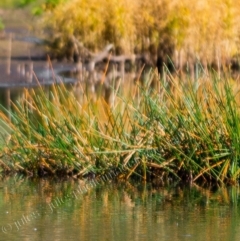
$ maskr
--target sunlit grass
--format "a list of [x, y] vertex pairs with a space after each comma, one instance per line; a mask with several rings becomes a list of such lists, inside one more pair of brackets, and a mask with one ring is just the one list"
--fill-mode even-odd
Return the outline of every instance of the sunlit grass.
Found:
[[[2, 155], [1, 164], [2, 172], [21, 172], [31, 175], [53, 175], [81, 177], [87, 173], [92, 172], [100, 174], [118, 167], [127, 166], [123, 176], [127, 178], [134, 174], [140, 175], [143, 179], [147, 179], [154, 175], [164, 180], [171, 177], [182, 181], [231, 182], [236, 182], [240, 176], [239, 161], [240, 150], [239, 143], [240, 124], [239, 119], [239, 83], [228, 78], [218, 78], [216, 74], [203, 75], [195, 82], [167, 74], [168, 81], [157, 80], [158, 88], [151, 89], [151, 82], [157, 79], [150, 79], [143, 84], [139, 83], [131, 87], [131, 94], [114, 93], [115, 102], [110, 105], [101, 97], [95, 98], [86, 97], [82, 103], [77, 101], [72, 91], [68, 90], [64, 85], [53, 85], [48, 93], [43, 90], [25, 90], [25, 98], [15, 105], [11, 114], [11, 122], [1, 113], [2, 119], [11, 131], [9, 136], [2, 148]], [[131, 169], [127, 167], [129, 163], [134, 163]]]

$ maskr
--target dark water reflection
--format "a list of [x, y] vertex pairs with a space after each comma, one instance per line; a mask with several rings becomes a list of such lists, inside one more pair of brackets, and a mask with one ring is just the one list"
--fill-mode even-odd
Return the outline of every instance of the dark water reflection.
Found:
[[[49, 97], [52, 90], [52, 85], [44, 85], [46, 86], [41, 86], [41, 90], [40, 89], [38, 86], [30, 87], [24, 87], [26, 88], [20, 87], [0, 88], [0, 110], [4, 109], [9, 110], [11, 109], [12, 103], [15, 104], [16, 104], [22, 100], [23, 100], [26, 92], [27, 91], [31, 94], [32, 90], [33, 91], [37, 94], [38, 94], [38, 92], [44, 90], [45, 94]], [[72, 90], [72, 86], [74, 86], [70, 83], [64, 85], [70, 91]]]
[[76, 192], [86, 184], [71, 181], [57, 182], [44, 180], [36, 181], [23, 179], [16, 177], [6, 179], [1, 182], [0, 195], [0, 240], [7, 240], [11, 241], [20, 240], [50, 240], [122, 240], [203, 240], [207, 241], [222, 240], [239, 240], [240, 235], [239, 192], [238, 188], [234, 187], [229, 189], [223, 188], [213, 192], [196, 186], [183, 188], [177, 187], [160, 188], [156, 189], [140, 184], [118, 184], [110, 183], [92, 188], [87, 191]]

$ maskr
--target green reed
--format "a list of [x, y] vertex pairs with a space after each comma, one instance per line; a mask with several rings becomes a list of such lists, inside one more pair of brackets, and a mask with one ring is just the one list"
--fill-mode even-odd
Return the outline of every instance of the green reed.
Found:
[[205, 75], [194, 81], [167, 74], [165, 81], [150, 75], [149, 79], [143, 83], [139, 82], [131, 88], [127, 96], [125, 91], [112, 91], [115, 98], [114, 104], [109, 104], [102, 97], [94, 98], [88, 97], [81, 103], [77, 101], [72, 91], [67, 89], [63, 84], [52, 86], [48, 93], [41, 87], [37, 90], [25, 90], [24, 98], [13, 106], [11, 113], [11, 122], [1, 113], [2, 122], [11, 130], [8, 137], [2, 146], [1, 165], [2, 172], [22, 172], [28, 175], [40, 176], [44, 175], [81, 177], [91, 172], [101, 174], [118, 167], [124, 167], [124, 171], [119, 177], [128, 178], [133, 175], [141, 176], [143, 180], [154, 178], [165, 180], [172, 178], [179, 180], [192, 182], [199, 181], [229, 183], [234, 183], [238, 180], [240, 172], [239, 165], [239, 135], [240, 131], [239, 122], [239, 83], [228, 78], [219, 78], [213, 74]]

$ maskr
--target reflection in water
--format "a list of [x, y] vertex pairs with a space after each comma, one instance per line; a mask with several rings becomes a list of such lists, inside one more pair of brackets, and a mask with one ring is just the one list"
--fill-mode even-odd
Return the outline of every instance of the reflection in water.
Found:
[[[21, 102], [25, 97], [26, 99], [26, 90], [28, 90], [28, 93], [31, 94], [33, 90], [37, 93], [39, 89], [38, 87], [30, 88], [25, 88], [19, 87], [15, 88], [14, 87], [10, 88], [0, 88], [0, 105], [7, 110], [10, 110], [12, 105], [11, 103], [16, 104], [19, 102]], [[51, 87], [51, 85], [41, 86], [41, 90], [45, 90], [44, 91], [47, 97], [50, 97]], [[69, 86], [69, 84], [67, 85], [66, 83], [66, 86]]]
[[[1, 95], [2, 97], [3, 95], [3, 102], [6, 109], [6, 110], [10, 110], [11, 106], [11, 93], [9, 88], [6, 88]], [[6, 113], [9, 119], [11, 119], [11, 117], [9, 113]]]
[[84, 183], [70, 181], [56, 182], [44, 180], [32, 181], [15, 177], [6, 179], [1, 182], [0, 195], [0, 223], [1, 231], [0, 240], [47, 240], [104, 240], [192, 240], [196, 241], [201, 240], [211, 241], [216, 240], [238, 240], [240, 233], [239, 222], [240, 218], [239, 214], [238, 201], [239, 190], [235, 187], [229, 189], [223, 188], [216, 191], [205, 190], [195, 186], [191, 187], [153, 188], [141, 185], [121, 184], [110, 183], [87, 190], [80, 195], [72, 195]]
[[22, 88], [0, 88], [0, 101], [1, 109], [9, 118], [10, 119], [11, 117], [9, 111], [10, 110], [12, 109], [12, 103], [16, 104], [17, 102], [21, 101], [21, 100], [24, 96], [24, 89]]

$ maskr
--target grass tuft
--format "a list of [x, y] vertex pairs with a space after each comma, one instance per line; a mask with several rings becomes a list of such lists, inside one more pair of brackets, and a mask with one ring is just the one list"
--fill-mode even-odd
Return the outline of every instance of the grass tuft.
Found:
[[[227, 183], [237, 183], [240, 174], [239, 161], [240, 152], [239, 141], [240, 126], [239, 115], [239, 83], [228, 78], [218, 78], [216, 74], [203, 75], [195, 82], [165, 73], [167, 81], [158, 80], [157, 84], [158, 88], [151, 88], [151, 78], [144, 83], [139, 82], [129, 91], [119, 91], [119, 89], [114, 92], [114, 103], [110, 105], [100, 96], [96, 98], [87, 98], [82, 102], [77, 101], [72, 91], [67, 88], [62, 84], [52, 86], [48, 92], [41, 87], [37, 90], [25, 90], [24, 98], [13, 106], [13, 111], [10, 112], [11, 122], [1, 113], [2, 122], [11, 130], [8, 138], [2, 148], [2, 155], [0, 165], [3, 172], [21, 172], [34, 176], [40, 176], [49, 175], [82, 177], [92, 172], [98, 175], [121, 167], [125, 170], [119, 177], [129, 178], [134, 175], [146, 180], [154, 178], [165, 180], [172, 178], [184, 181], [195, 182], [199, 181]], [[123, 92], [134, 93], [127, 95]]]

